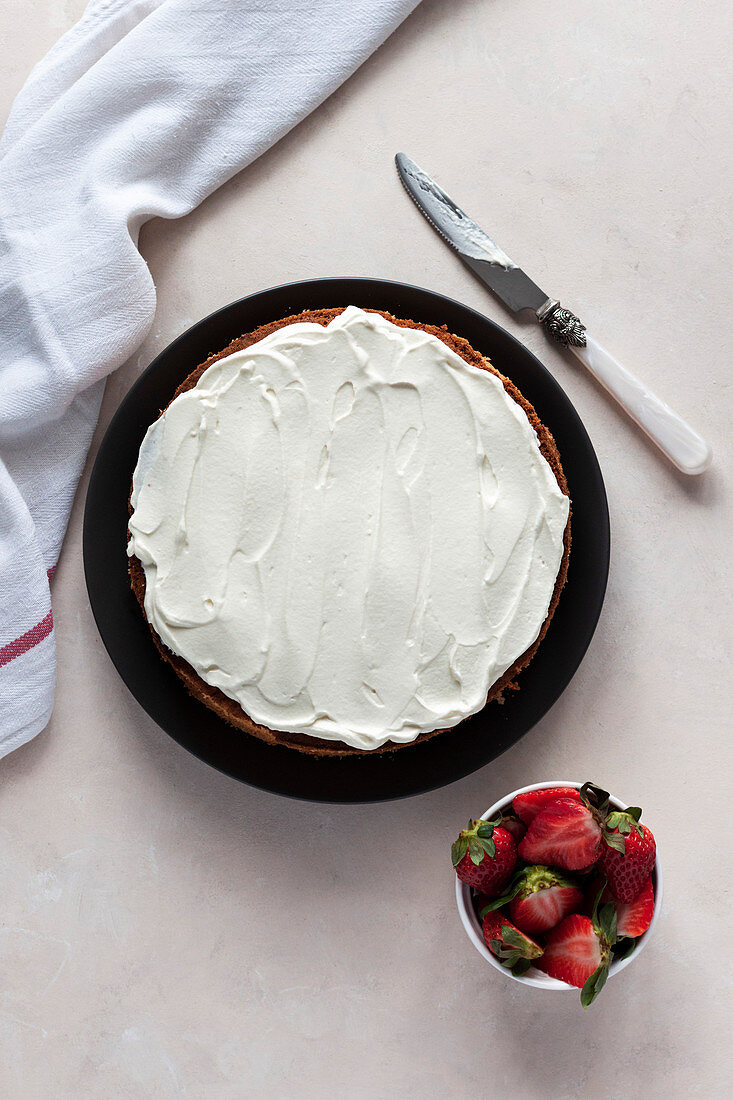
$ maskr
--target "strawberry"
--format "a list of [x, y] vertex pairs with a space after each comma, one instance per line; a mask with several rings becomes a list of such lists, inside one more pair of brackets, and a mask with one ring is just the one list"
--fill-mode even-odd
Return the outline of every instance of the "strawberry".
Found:
[[511, 918], [520, 930], [529, 934], [543, 933], [554, 927], [568, 914], [579, 911], [585, 899], [583, 892], [575, 880], [549, 867], [536, 865], [523, 868], [515, 875], [508, 889], [502, 897], [482, 901], [478, 909], [480, 916], [509, 905]]
[[503, 915], [497, 912], [489, 912], [483, 919], [482, 927], [484, 939], [491, 952], [507, 967], [511, 969], [513, 974], [518, 975], [526, 972], [532, 961], [542, 956], [542, 949], [536, 942], [525, 935]]
[[583, 1007], [588, 1007], [604, 986], [608, 976], [611, 958], [611, 950], [617, 940], [616, 915], [612, 904], [600, 906], [597, 898], [592, 917], [577, 913], [571, 914], [549, 933], [543, 955], [535, 964], [549, 975], [581, 989], [581, 1003]]
[[651, 875], [647, 880], [639, 896], [632, 902], [620, 902], [615, 899], [603, 875], [596, 875], [587, 889], [581, 912], [591, 915], [595, 902], [601, 890], [600, 904], [613, 903], [617, 916], [617, 938], [636, 938], [645, 932], [651, 922], [654, 910], [654, 893]]
[[514, 838], [517, 845], [527, 832], [527, 825], [518, 817], [513, 814], [508, 815], [504, 814], [502, 820], [502, 828], [506, 829]]
[[510, 904], [510, 915], [515, 924], [524, 932], [533, 934], [546, 932], [553, 928], [568, 915], [578, 911], [584, 900], [583, 893], [571, 879], [543, 866], [531, 866], [524, 871], [517, 891]]
[[616, 903], [617, 925], [617, 934], [619, 938], [626, 937], [638, 938], [648, 929], [653, 916], [655, 900], [651, 876], [649, 875], [639, 895], [632, 902], [620, 902]]
[[591, 918], [578, 913], [567, 916], [549, 935], [543, 955], [536, 965], [550, 976], [582, 989], [592, 975], [598, 971], [604, 963], [604, 946]]
[[580, 801], [580, 796], [578, 790], [568, 787], [556, 787], [531, 791], [515, 796], [512, 804], [514, 811], [525, 824], [529, 825], [540, 810], [560, 798], [565, 798]]
[[567, 870], [579, 870], [588, 868], [600, 857], [601, 827], [593, 810], [587, 805], [579, 801], [567, 798], [560, 798], [549, 804], [536, 815], [530, 824], [526, 835], [517, 847], [521, 858], [531, 864], [551, 864]]
[[512, 835], [500, 826], [500, 818], [495, 821], [470, 820], [467, 829], [462, 830], [451, 849], [452, 862], [458, 878], [482, 893], [493, 897], [500, 893], [513, 871], [517, 861], [517, 847]]
[[653, 868], [656, 856], [656, 845], [653, 835], [647, 826], [639, 824], [641, 810], [635, 806], [624, 811], [614, 811], [609, 814], [604, 825], [601, 864], [615, 899], [620, 902], [632, 902], [638, 897], [644, 888]]

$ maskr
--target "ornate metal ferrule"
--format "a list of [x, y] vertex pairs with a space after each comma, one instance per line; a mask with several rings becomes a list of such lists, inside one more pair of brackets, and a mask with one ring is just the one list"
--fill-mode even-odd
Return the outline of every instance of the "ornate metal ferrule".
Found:
[[560, 301], [549, 299], [537, 310], [537, 318], [550, 336], [558, 342], [566, 346], [570, 345], [579, 347], [586, 346], [586, 340], [585, 327], [578, 317], [568, 310], [560, 306]]

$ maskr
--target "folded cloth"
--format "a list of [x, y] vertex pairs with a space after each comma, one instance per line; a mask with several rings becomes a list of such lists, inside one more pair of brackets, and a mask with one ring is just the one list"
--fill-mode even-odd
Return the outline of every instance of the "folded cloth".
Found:
[[236, 0], [92, 0], [80, 21], [35, 68], [14, 104], [0, 144], [0, 517], [0, 758], [45, 727], [52, 712], [55, 676], [55, 646], [49, 584], [56, 563], [76, 486], [96, 423], [106, 375], [120, 365], [143, 340], [154, 318], [155, 289], [136, 244], [141, 225], [151, 217], [179, 218], [275, 142], [335, 90], [381, 44], [419, 0], [269, 0], [252, 4]]

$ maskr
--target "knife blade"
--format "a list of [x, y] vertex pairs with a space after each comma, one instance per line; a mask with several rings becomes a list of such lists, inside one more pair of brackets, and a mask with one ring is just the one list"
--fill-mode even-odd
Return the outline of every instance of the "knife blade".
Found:
[[403, 153], [398, 153], [395, 159], [400, 178], [406, 190], [423, 214], [447, 243], [455, 249], [464, 261], [501, 299], [513, 311], [517, 312], [525, 308], [538, 310], [549, 298], [469, 216], [464, 213], [442, 188]]
[[705, 472], [712, 460], [712, 451], [700, 435], [588, 334], [584, 325], [577, 316], [543, 291], [529, 277], [450, 197], [438, 184], [403, 153], [397, 153], [395, 160], [400, 180], [410, 196], [432, 226], [512, 312], [531, 309], [547, 335], [571, 350], [594, 376], [613, 396], [678, 469], [690, 475]]

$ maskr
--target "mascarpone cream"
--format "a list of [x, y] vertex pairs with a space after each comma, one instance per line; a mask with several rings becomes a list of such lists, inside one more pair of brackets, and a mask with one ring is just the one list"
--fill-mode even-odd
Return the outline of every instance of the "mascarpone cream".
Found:
[[134, 475], [129, 548], [145, 568], [145, 615], [167, 647], [187, 661], [202, 679], [236, 701], [256, 724], [338, 741], [363, 749], [412, 741], [422, 732], [451, 727], [483, 706], [490, 688], [536, 640], [546, 618], [561, 561], [569, 508], [526, 415], [493, 373], [471, 366], [435, 337], [350, 306], [327, 326], [297, 322], [209, 366], [194, 388], [178, 396], [146, 433]]

